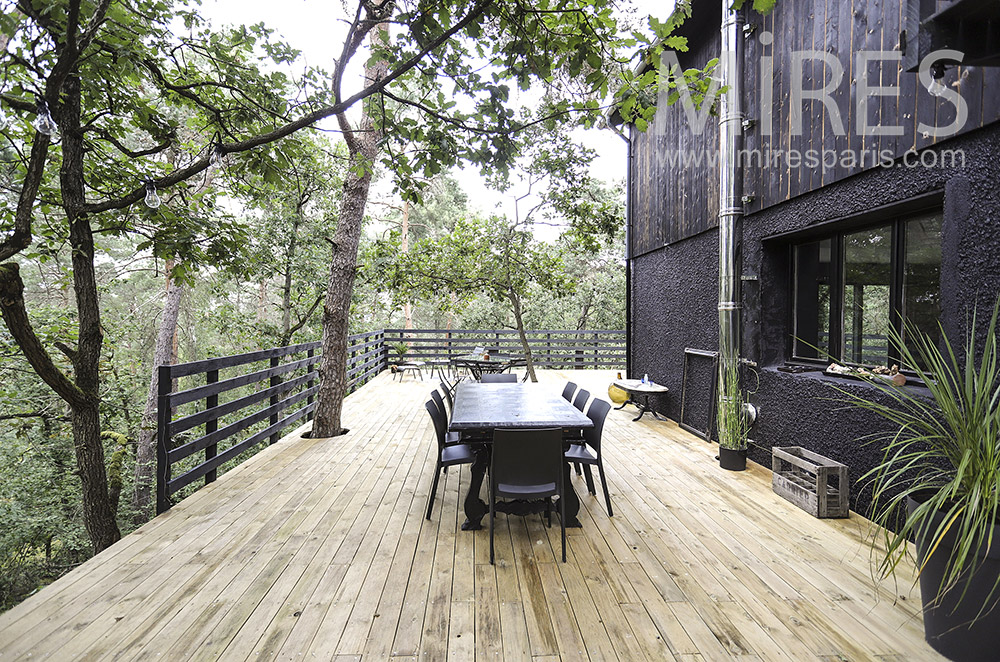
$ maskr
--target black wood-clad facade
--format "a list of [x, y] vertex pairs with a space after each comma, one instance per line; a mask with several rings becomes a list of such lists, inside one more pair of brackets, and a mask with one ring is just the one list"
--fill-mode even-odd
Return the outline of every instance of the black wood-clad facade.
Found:
[[[950, 338], [962, 338], [971, 308], [991, 309], [1000, 287], [1000, 67], [947, 67], [942, 83], [962, 97], [969, 112], [962, 130], [939, 138], [917, 125], [944, 127], [955, 120], [956, 106], [948, 99], [931, 95], [917, 77], [890, 59], [874, 59], [859, 71], [866, 52], [898, 53], [905, 0], [779, 0], [772, 15], [746, 14], [753, 31], [746, 37], [743, 112], [755, 124], [745, 132], [743, 169], [746, 216], [743, 231], [743, 356], [759, 363], [760, 384], [751, 398], [760, 411], [750, 458], [769, 466], [770, 446], [801, 445], [848, 464], [854, 481], [880, 457], [880, 450], [857, 440], [882, 424], [864, 413], [842, 410], [830, 385], [865, 391], [863, 383], [813, 373], [791, 374], [777, 370], [791, 361], [794, 326], [794, 246], [814, 239], [837, 238], [927, 210], [940, 217], [939, 243], [939, 317]], [[633, 154], [630, 170], [630, 361], [632, 377], [644, 374], [672, 390], [660, 408], [674, 419], [680, 418], [684, 348], [717, 350], [718, 204], [718, 131], [714, 116], [700, 136], [691, 131], [681, 107], [661, 104], [655, 121], [644, 134], [632, 128]], [[682, 66], [697, 66], [718, 55], [720, 2], [697, 2], [686, 34], [691, 38], [691, 51], [680, 56]], [[801, 73], [803, 90], [819, 89], [832, 80], [840, 67], [844, 75], [830, 95], [845, 130], [839, 133], [830, 111], [820, 100], [802, 100], [802, 131], [794, 131], [793, 78]], [[685, 418], [697, 428], [708, 414], [707, 404], [688, 401]], [[857, 132], [860, 114], [869, 127], [900, 127], [899, 136]], [[707, 379], [708, 362], [694, 368], [689, 392], [706, 392], [697, 382]], [[789, 152], [807, 156], [811, 150], [830, 167], [786, 160]], [[864, 72], [870, 87], [898, 87], [899, 95], [864, 94]], [[827, 58], [803, 58], [800, 73], [792, 55], [802, 50], [828, 54]], [[851, 507], [864, 512], [868, 498], [854, 485]], [[832, 323], [831, 333], [842, 333], [846, 344], [848, 320], [843, 328]], [[893, 239], [893, 250], [904, 251], [902, 240]]]

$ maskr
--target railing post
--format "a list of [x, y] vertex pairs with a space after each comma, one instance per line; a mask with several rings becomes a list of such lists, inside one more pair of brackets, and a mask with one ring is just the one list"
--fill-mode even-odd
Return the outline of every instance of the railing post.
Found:
[[[206, 435], [217, 431], [218, 427], [218, 419], [214, 417], [205, 423], [205, 431]], [[207, 461], [213, 458], [217, 455], [217, 443], [213, 443], [205, 448], [205, 460]], [[218, 382], [219, 375], [218, 370], [211, 370], [206, 372], [206, 383], [210, 384]], [[206, 397], [206, 409], [210, 409], [218, 406], [218, 394], [214, 394]], [[217, 476], [217, 471], [213, 469], [205, 475], [205, 483], [206, 485], [216, 480]]]
[[168, 456], [170, 441], [169, 426], [171, 419], [170, 397], [172, 382], [171, 365], [160, 365], [158, 369], [157, 426], [157, 440], [156, 457], [157, 461], [156, 480], [156, 515], [161, 514], [170, 508], [169, 491], [169, 482], [171, 478], [171, 471]]
[[601, 367], [599, 361], [599, 334], [594, 333], [594, 369]]
[[[281, 384], [282, 380], [280, 376], [276, 375], [270, 378], [269, 386], [273, 387]], [[274, 445], [280, 438], [280, 431], [277, 431], [269, 437], [269, 444]], [[274, 407], [280, 400], [280, 394], [275, 394], [270, 397], [270, 405]], [[279, 413], [273, 413], [269, 419], [269, 425], [273, 425], [277, 423], [279, 419]], [[270, 366], [273, 368], [278, 367], [281, 360], [277, 357], [270, 359]]]
[[[316, 380], [310, 379], [306, 385], [307, 391], [313, 388], [315, 381]], [[313, 358], [315, 354], [314, 348], [307, 351], [307, 358]], [[311, 405], [314, 401], [314, 396], [310, 395], [307, 399], [307, 405]], [[312, 372], [315, 364], [309, 364], [307, 367], [307, 372]], [[307, 421], [313, 419], [314, 415], [311, 411], [307, 416]]]

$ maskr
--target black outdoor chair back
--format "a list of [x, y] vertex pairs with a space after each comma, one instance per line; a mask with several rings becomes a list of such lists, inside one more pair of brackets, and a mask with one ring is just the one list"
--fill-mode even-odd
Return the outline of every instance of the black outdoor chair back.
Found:
[[586, 390], [581, 388], [576, 395], [573, 401], [574, 407], [578, 409], [580, 412], [584, 412], [586, 405], [590, 398], [590, 393]]
[[546, 429], [499, 429], [494, 432], [494, 437], [491, 470], [498, 497], [540, 499], [557, 494], [562, 475], [562, 441], [560, 428]]
[[445, 423], [450, 419], [449, 410], [445, 408], [444, 402], [441, 393], [436, 389], [431, 391], [431, 397], [434, 402], [437, 406], [440, 411], [444, 416]]
[[562, 392], [562, 397], [568, 402], [573, 402], [573, 396], [577, 389], [577, 384], [568, 381]]
[[484, 374], [481, 378], [481, 383], [517, 383], [517, 376], [509, 373], [504, 373], [502, 374]]
[[560, 521], [562, 544], [562, 562], [566, 561], [565, 509], [562, 431], [558, 428], [541, 429], [497, 429], [494, 434], [490, 474], [490, 563], [494, 563], [494, 532], [495, 509], [498, 497], [525, 500], [545, 500], [546, 511], [551, 513], [551, 497], [559, 495]]
[[600, 456], [601, 442], [603, 430], [606, 417], [611, 407], [610, 403], [597, 397], [590, 405], [587, 415], [593, 423], [594, 427], [584, 429], [584, 437], [586, 444], [593, 448]]
[[446, 380], [442, 380], [440, 383], [440, 389], [443, 393], [448, 406], [449, 418], [450, 420], [450, 412], [452, 412], [454, 408], [453, 392], [452, 389], [448, 384]]
[[443, 411], [443, 407], [437, 403], [440, 401], [440, 396], [436, 391], [432, 391], [432, 400], [425, 403], [425, 407], [430, 415], [434, 426], [439, 449], [445, 447], [445, 438], [447, 431], [447, 420]]

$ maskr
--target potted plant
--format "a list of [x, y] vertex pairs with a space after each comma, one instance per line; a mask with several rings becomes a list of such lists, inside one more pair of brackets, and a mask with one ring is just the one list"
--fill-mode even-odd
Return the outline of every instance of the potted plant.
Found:
[[410, 351], [410, 347], [403, 341], [399, 341], [392, 345], [392, 350], [396, 353], [398, 362], [402, 362], [406, 354]]
[[880, 577], [890, 575], [909, 554], [908, 540], [914, 539], [922, 600], [926, 641], [935, 649], [955, 661], [996, 660], [1000, 615], [1000, 532], [996, 521], [1000, 510], [1000, 362], [997, 345], [998, 298], [981, 349], [977, 353], [975, 314], [961, 354], [957, 355], [942, 330], [941, 350], [930, 338], [908, 324], [905, 344], [897, 332], [890, 332], [890, 340], [905, 365], [925, 384], [927, 388], [899, 388], [880, 378], [865, 379], [882, 397], [875, 399], [842, 391], [852, 403], [893, 423], [891, 431], [868, 436], [886, 447], [881, 462], [861, 479], [870, 482], [873, 492], [872, 521], [881, 526], [871, 542]]
[[748, 436], [752, 420], [749, 414], [750, 404], [746, 400], [740, 384], [740, 365], [737, 360], [727, 364], [720, 365], [720, 384], [718, 400], [717, 421], [719, 444], [719, 457], [720, 465], [724, 470], [741, 471], [745, 470], [748, 444]]

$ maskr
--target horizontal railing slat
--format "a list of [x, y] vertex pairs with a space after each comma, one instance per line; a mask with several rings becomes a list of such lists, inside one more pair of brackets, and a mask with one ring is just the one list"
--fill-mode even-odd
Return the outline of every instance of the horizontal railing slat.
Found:
[[172, 407], [244, 386], [267, 379], [274, 376], [278, 376], [318, 362], [318, 357], [308, 358], [262, 370], [171, 394], [168, 399]]
[[316, 405], [312, 403], [297, 410], [277, 423], [268, 427], [245, 440], [233, 446], [212, 458], [198, 465], [189, 471], [168, 483], [168, 492], [172, 494], [243, 452], [262, 442], [272, 435], [292, 422], [313, 411]]
[[286, 347], [269, 349], [237, 355], [173, 365], [171, 370], [173, 377], [181, 377], [246, 364], [303, 352], [320, 347], [320, 342], [312, 342]]
[[168, 458], [172, 464], [208, 446], [223, 440], [255, 424], [268, 419], [270, 415], [278, 412], [318, 392], [318, 385], [282, 400], [277, 403], [238, 420], [212, 433], [203, 436], [174, 449], [168, 450]]

